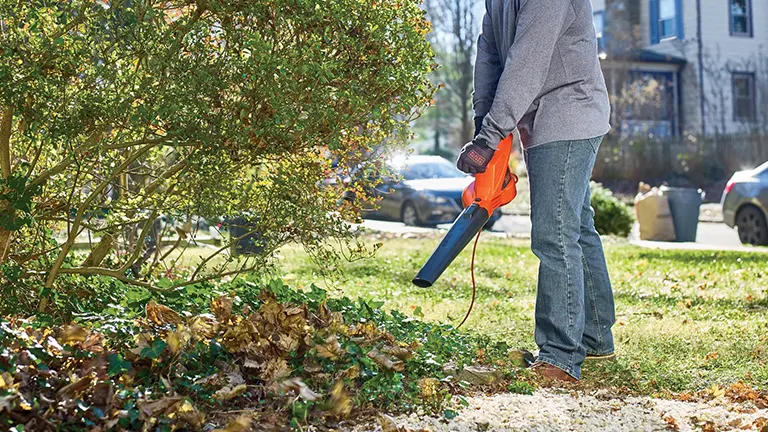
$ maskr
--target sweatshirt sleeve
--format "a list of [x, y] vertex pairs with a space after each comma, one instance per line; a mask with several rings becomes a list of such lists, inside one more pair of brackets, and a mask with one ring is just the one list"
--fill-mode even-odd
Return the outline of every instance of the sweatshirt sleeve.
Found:
[[488, 7], [488, 1], [486, 1], [486, 12], [483, 19], [482, 26], [482, 31], [478, 39], [477, 46], [477, 55], [475, 63], [474, 76], [474, 88], [473, 99], [474, 117], [484, 117], [489, 111], [493, 102], [499, 80], [502, 73], [502, 67], [500, 57], [496, 47], [496, 44], [492, 21]]
[[519, 13], [515, 39], [509, 50], [503, 72], [500, 77], [489, 113], [485, 117], [482, 129], [478, 137], [486, 140], [490, 146], [495, 148], [499, 142], [515, 130], [518, 123], [542, 91], [549, 72], [549, 68], [557, 41], [565, 29], [569, 27], [575, 18], [571, 0], [522, 0]]

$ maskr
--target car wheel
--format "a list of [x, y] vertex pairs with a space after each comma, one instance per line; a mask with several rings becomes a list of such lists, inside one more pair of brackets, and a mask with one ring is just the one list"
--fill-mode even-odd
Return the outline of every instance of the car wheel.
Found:
[[403, 206], [401, 213], [401, 219], [404, 224], [410, 226], [417, 226], [421, 225], [416, 208], [412, 202], [406, 202]]
[[741, 242], [744, 244], [749, 244], [763, 246], [768, 245], [768, 226], [766, 223], [766, 218], [762, 211], [756, 207], [752, 206], [747, 206], [740, 210], [736, 218], [736, 224]]

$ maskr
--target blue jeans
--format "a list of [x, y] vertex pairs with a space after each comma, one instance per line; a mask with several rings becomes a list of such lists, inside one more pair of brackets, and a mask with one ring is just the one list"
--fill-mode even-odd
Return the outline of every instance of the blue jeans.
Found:
[[540, 349], [538, 361], [556, 366], [576, 378], [580, 378], [580, 370], [586, 354], [609, 354], [615, 350], [611, 328], [615, 322], [614, 299], [601, 240], [594, 226], [594, 213], [590, 203], [590, 179], [602, 137], [587, 140], [552, 142], [529, 149], [524, 152], [529, 177], [531, 197], [532, 250], [540, 261], [535, 317], [536, 321], [535, 340]]

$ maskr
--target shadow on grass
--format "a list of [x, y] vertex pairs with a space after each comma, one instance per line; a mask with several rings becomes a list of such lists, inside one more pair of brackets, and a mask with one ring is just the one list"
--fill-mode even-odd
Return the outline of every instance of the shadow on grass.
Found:
[[768, 312], [768, 298], [749, 300], [717, 298], [706, 298], [694, 296], [673, 296], [663, 293], [659, 293], [649, 296], [639, 297], [636, 293], [616, 292], [614, 294], [615, 299], [629, 305], [637, 305], [641, 306], [650, 303], [654, 305], [669, 308], [678, 306], [680, 302], [685, 302], [690, 301], [690, 303], [685, 305], [688, 309], [699, 306], [706, 306], [709, 311], [721, 311], [725, 310], [736, 311], [751, 311]]
[[694, 263], [698, 264], [709, 263], [715, 260], [724, 264], [731, 264], [735, 266], [742, 266], [746, 264], [757, 264], [764, 265], [768, 259], [768, 255], [758, 252], [752, 253], [744, 252], [722, 251], [700, 251], [678, 250], [650, 251], [650, 250], [635, 253], [636, 259], [644, 259], [656, 261], [672, 261], [682, 263]]

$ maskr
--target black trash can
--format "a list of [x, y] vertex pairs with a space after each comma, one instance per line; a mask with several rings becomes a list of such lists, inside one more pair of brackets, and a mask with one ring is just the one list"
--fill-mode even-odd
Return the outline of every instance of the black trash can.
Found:
[[224, 224], [227, 228], [233, 240], [237, 238], [242, 237], [231, 245], [231, 253], [236, 256], [241, 255], [257, 255], [263, 252], [264, 248], [264, 241], [261, 235], [257, 232], [253, 232], [256, 225], [253, 218], [241, 216], [233, 218], [227, 219]]
[[695, 242], [697, 237], [697, 231], [701, 206], [704, 198], [704, 194], [701, 189], [682, 188], [678, 188], [663, 186], [660, 189], [663, 195], [668, 198], [671, 212], [675, 227], [676, 241], [681, 242]]

